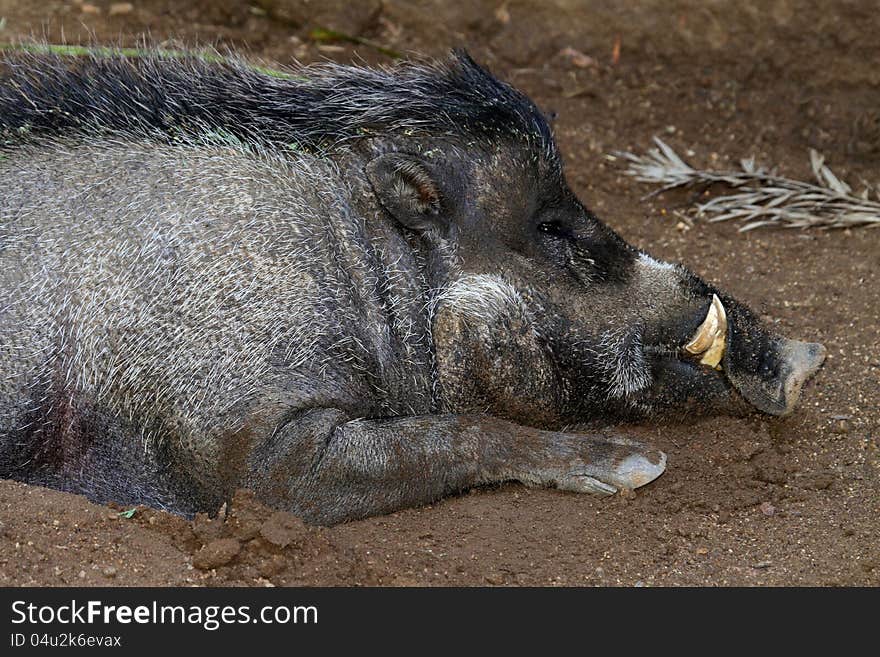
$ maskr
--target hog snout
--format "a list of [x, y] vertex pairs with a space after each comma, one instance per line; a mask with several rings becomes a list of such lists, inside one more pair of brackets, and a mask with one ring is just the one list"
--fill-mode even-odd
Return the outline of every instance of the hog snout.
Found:
[[787, 415], [793, 410], [799, 398], [803, 383], [819, 370], [826, 358], [827, 350], [822, 344], [791, 340], [782, 340], [780, 350], [782, 365], [778, 382], [778, 392], [776, 396], [782, 409], [777, 415]]
[[[652, 300], [651, 304], [638, 305], [637, 321], [642, 330], [641, 337], [652, 366], [652, 398], [658, 406], [673, 408], [695, 404], [706, 410], [718, 402], [718, 408], [740, 408], [742, 400], [756, 410], [773, 415], [785, 415], [793, 411], [805, 382], [821, 367], [827, 352], [822, 345], [791, 340], [775, 334], [750, 309], [722, 291], [712, 287], [684, 268], [659, 263], [643, 253], [638, 260], [638, 289], [631, 297]], [[630, 309], [639, 302], [628, 301]]]
[[709, 302], [700, 313], [701, 322], [680, 349], [680, 354], [685, 360], [698, 361], [700, 365], [714, 369], [724, 376], [745, 401], [761, 412], [779, 416], [791, 413], [798, 401], [803, 385], [821, 366], [827, 351], [821, 344], [791, 340], [770, 334], [758, 319], [747, 309], [727, 296], [723, 302], [717, 294], [712, 293]]
[[767, 335], [759, 326], [737, 326], [735, 320], [731, 325], [728, 351], [722, 362], [724, 374], [743, 398], [758, 410], [772, 415], [783, 416], [792, 412], [797, 403], [804, 383], [819, 370], [825, 359], [827, 351], [823, 345]]

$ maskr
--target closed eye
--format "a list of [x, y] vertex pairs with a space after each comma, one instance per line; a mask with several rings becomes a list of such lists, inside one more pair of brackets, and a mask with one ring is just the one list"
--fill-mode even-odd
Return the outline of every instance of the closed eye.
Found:
[[569, 227], [562, 223], [557, 221], [549, 221], [538, 224], [537, 229], [540, 232], [556, 238], [565, 239], [572, 239], [575, 237]]

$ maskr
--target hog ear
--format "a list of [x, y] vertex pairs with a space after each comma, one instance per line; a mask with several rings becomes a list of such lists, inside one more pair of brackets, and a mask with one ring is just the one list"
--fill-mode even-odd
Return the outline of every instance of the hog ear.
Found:
[[435, 172], [435, 165], [416, 155], [401, 153], [392, 153], [379, 156], [368, 163], [365, 170], [368, 179], [374, 190], [381, 205], [399, 222], [406, 227], [420, 233], [431, 231], [444, 231], [446, 224], [441, 213], [443, 201]]

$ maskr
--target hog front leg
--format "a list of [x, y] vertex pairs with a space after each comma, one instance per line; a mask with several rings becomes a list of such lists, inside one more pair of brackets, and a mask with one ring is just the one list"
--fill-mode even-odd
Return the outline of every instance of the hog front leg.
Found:
[[447, 495], [478, 485], [511, 480], [570, 491], [609, 495], [621, 488], [632, 489], [648, 483], [664, 472], [665, 454], [633, 441], [604, 434], [579, 434], [545, 431], [512, 423], [486, 415], [433, 415], [367, 420], [349, 420], [340, 410], [311, 410], [287, 423], [252, 455], [250, 473], [244, 484], [254, 489], [267, 504], [288, 509], [310, 523], [327, 525], [387, 513], [432, 502]]

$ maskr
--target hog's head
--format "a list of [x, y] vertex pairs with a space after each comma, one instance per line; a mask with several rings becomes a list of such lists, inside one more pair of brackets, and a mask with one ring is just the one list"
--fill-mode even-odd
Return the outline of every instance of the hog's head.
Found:
[[459, 115], [454, 119], [463, 136], [410, 134], [366, 166], [366, 175], [383, 209], [420, 240], [430, 255], [432, 284], [438, 291], [432, 303], [433, 336], [443, 402], [448, 411], [482, 410], [532, 425], [558, 426], [570, 423], [604, 422], [673, 413], [737, 413], [748, 407], [776, 416], [792, 412], [804, 382], [821, 366], [826, 353], [823, 345], [792, 340], [773, 334], [747, 307], [678, 264], [661, 262], [628, 244], [585, 207], [570, 190], [547, 121], [529, 100], [467, 61], [459, 64], [459, 84], [479, 86], [479, 93], [457, 99]]

